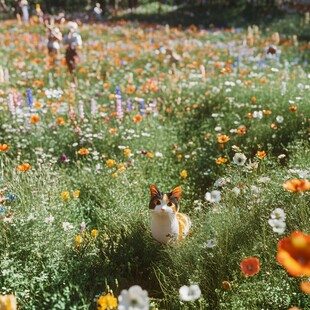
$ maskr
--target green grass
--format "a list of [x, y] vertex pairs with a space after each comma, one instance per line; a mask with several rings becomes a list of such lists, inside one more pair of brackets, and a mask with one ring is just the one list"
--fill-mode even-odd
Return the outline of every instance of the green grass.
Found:
[[[0, 143], [9, 145], [10, 149], [0, 153], [0, 189], [9, 186], [5, 193], [16, 197], [0, 205], [0, 294], [16, 294], [20, 309], [95, 309], [98, 296], [112, 290], [115, 296], [135, 284], [147, 290], [154, 309], [287, 309], [293, 305], [303, 309], [310, 308], [309, 296], [299, 291], [300, 278], [291, 277], [276, 260], [277, 242], [297, 229], [309, 235], [309, 192], [292, 193], [284, 190], [281, 185], [288, 179], [296, 178], [309, 179], [310, 153], [309, 139], [310, 99], [307, 67], [301, 62], [294, 64], [294, 58], [302, 56], [304, 51], [289, 44], [281, 43], [280, 62], [264, 58], [263, 34], [253, 47], [242, 46], [245, 33], [197, 31], [193, 29], [182, 30], [171, 27], [145, 28], [137, 23], [94, 27], [85, 24], [81, 30], [84, 42], [78, 76], [79, 84], [77, 89], [70, 88], [65, 65], [47, 72], [44, 43], [35, 41], [44, 33], [40, 26], [30, 26], [31, 40], [22, 34], [27, 30], [9, 23], [0, 25], [0, 35], [5, 44], [0, 46], [0, 65], [9, 70], [10, 79], [0, 92]], [[191, 235], [175, 246], [161, 245], [151, 237], [149, 208], [150, 184], [155, 184], [165, 193], [180, 185], [183, 191], [180, 203], [181, 212], [189, 214], [193, 223]], [[116, 102], [112, 99], [116, 86], [120, 86], [124, 102], [131, 99], [132, 109], [119, 121], [114, 115]], [[259, 258], [262, 270], [254, 277], [243, 277], [239, 266], [242, 259], [251, 256]], [[281, 235], [273, 232], [268, 220], [272, 211], [281, 207], [286, 214], [286, 231]], [[198, 300], [191, 302], [180, 301], [179, 287], [197, 283], [203, 293]], [[12, 115], [9, 110], [9, 95], [15, 87], [25, 100], [25, 106]], [[247, 156], [246, 166], [238, 166], [233, 163], [236, 146]], [[219, 189], [222, 199], [217, 203], [206, 202], [204, 193]], [[173, 65], [160, 48], [172, 49], [182, 58]], [[140, 112], [140, 103], [135, 98], [144, 99], [147, 110], [139, 123], [132, 119]], [[41, 103], [30, 110], [27, 105], [26, 88], [32, 89], [34, 101]], [[48, 90], [59, 87], [63, 92], [59, 97], [48, 98]], [[229, 135], [229, 141], [222, 146], [216, 141], [219, 134]], [[31, 169], [25, 172], [15, 170], [22, 163], [30, 163]], [[69, 108], [71, 103], [74, 110], [76, 123], [82, 134], [78, 135]], [[80, 119], [79, 100], [84, 102], [84, 119]], [[30, 115], [38, 115], [41, 120], [34, 125], [30, 122]], [[233, 66], [242, 51], [244, 55], [239, 68]], [[213, 184], [221, 177], [227, 181], [221, 188]], [[125, 92], [133, 77], [135, 92]], [[231, 290], [222, 289], [222, 281], [230, 281]], [[227, 158], [226, 164], [218, 165], [215, 161], [219, 157]], [[257, 151], [266, 151], [267, 157], [260, 159], [256, 156]], [[81, 147], [89, 149], [89, 155], [78, 155]], [[206, 78], [201, 77], [199, 65], [205, 66]], [[241, 125], [247, 128], [243, 136], [236, 132]], [[98, 108], [91, 110], [90, 100], [97, 100]], [[110, 168], [106, 163], [109, 158], [115, 160], [116, 165]], [[63, 153], [68, 157], [68, 163], [58, 160]], [[63, 192], [69, 192], [70, 199], [60, 198]], [[44, 86], [35, 86], [34, 80], [44, 81]], [[56, 121], [60, 116], [66, 122], [59, 126]], [[222, 73], [231, 63], [232, 73]], [[126, 157], [124, 148], [130, 149], [132, 156]], [[187, 178], [180, 177], [183, 170], [188, 172]], [[215, 240], [215, 247], [208, 247], [210, 240]], [[84, 221], [87, 230], [79, 232]], [[73, 193], [78, 190], [81, 194], [74, 199]], [[77, 245], [76, 236], [83, 238]], [[98, 229], [97, 237], [90, 233]], [[296, 105], [297, 111], [289, 110]], [[13, 37], [4, 37], [9, 32]]]

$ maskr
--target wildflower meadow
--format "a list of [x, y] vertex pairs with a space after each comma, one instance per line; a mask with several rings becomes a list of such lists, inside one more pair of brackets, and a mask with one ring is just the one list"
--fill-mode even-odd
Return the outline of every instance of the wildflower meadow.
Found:
[[[45, 28], [41, 25], [17, 25], [16, 21], [9, 20], [0, 22], [0, 309], [200, 309], [246, 310], [257, 309], [310, 309], [310, 121], [310, 91], [309, 44], [295, 35], [253, 25], [246, 28], [200, 28], [194, 25], [188, 27], [120, 21], [80, 25], [79, 31], [83, 40], [77, 65], [77, 85], [73, 85], [64, 58], [64, 45], [57, 61], [53, 63], [47, 53]], [[149, 213], [150, 187], [153, 183], [166, 193], [179, 185], [182, 189], [179, 211], [188, 215], [192, 223], [190, 231], [182, 240], [171, 244], [162, 244], [152, 238]]]

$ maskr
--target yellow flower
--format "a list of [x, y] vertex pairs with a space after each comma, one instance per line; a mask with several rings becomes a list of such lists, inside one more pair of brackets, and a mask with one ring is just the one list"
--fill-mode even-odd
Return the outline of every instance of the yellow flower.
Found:
[[115, 166], [116, 165], [116, 161], [112, 159], [108, 159], [106, 162], [106, 165], [110, 168]]
[[226, 135], [221, 135], [217, 137], [217, 142], [220, 143], [225, 143], [229, 141], [231, 139]]
[[124, 163], [120, 163], [117, 167], [118, 168], [117, 172], [121, 173], [125, 171], [126, 169], [125, 164]]
[[60, 196], [63, 200], [69, 200], [70, 196], [70, 195], [69, 191], [65, 191], [61, 193]]
[[92, 230], [91, 231], [91, 235], [92, 237], [96, 237], [98, 234], [98, 230], [94, 229]]
[[185, 177], [186, 179], [188, 175], [187, 170], [182, 170], [181, 175], [180, 173], [181, 178], [185, 179]]
[[104, 310], [110, 310], [116, 308], [118, 304], [117, 302], [117, 298], [114, 297], [113, 294], [109, 293], [106, 295], [102, 296], [101, 295], [97, 301], [97, 309]]
[[15, 310], [17, 309], [17, 305], [16, 298], [14, 295], [10, 294], [11, 295], [0, 295], [0, 309], [7, 310]]
[[83, 239], [81, 235], [76, 235], [75, 238], [77, 248], [79, 245], [80, 247], [81, 242], [82, 244]]
[[220, 157], [215, 160], [216, 164], [220, 165], [221, 164], [225, 163], [229, 160], [228, 159], [223, 157]]
[[129, 148], [125, 148], [124, 151], [124, 155], [125, 157], [129, 157], [131, 154], [131, 150]]
[[80, 194], [80, 190], [77, 190], [73, 192], [73, 198], [79, 198]]
[[154, 156], [155, 155], [151, 152], [147, 152], [146, 156], [150, 158], [153, 158]]
[[82, 148], [78, 150], [78, 154], [81, 155], [88, 155], [89, 154], [89, 150], [86, 148]]
[[113, 173], [112, 176], [114, 178], [118, 177], [118, 174], [117, 173]]

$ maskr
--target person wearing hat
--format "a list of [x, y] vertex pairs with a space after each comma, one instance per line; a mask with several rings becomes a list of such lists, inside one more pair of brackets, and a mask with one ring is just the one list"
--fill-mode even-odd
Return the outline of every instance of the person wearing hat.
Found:
[[50, 24], [46, 22], [45, 24], [48, 29], [48, 41], [47, 43], [48, 53], [52, 60], [52, 64], [54, 65], [58, 57], [60, 49], [60, 43], [62, 40], [62, 34], [59, 28], [54, 26], [53, 24]]
[[80, 35], [77, 31], [78, 29], [78, 25], [76, 22], [72, 22], [70, 21], [67, 26], [69, 31], [68, 32], [64, 37], [63, 42], [66, 47], [66, 52], [65, 57], [68, 68], [73, 80], [75, 86], [77, 86], [76, 68], [76, 64], [78, 57], [78, 55], [77, 50], [82, 47], [82, 39]]

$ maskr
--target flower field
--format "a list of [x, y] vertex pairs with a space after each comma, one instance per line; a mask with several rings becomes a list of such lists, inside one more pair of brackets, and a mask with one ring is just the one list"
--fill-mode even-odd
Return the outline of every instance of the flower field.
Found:
[[[309, 45], [295, 37], [254, 26], [247, 29], [200, 29], [193, 25], [189, 28], [133, 23], [122, 21], [101, 25], [81, 25], [80, 30], [83, 41], [77, 69], [78, 86], [73, 86], [64, 59], [64, 46], [57, 62], [53, 64], [47, 55], [46, 31], [42, 25], [18, 26], [14, 20], [0, 23], [0, 309], [20, 309], [239, 309], [310, 309], [310, 144], [310, 92]], [[190, 216], [192, 224], [190, 232], [184, 239], [170, 245], [162, 245], [151, 237], [149, 204], [151, 183], [166, 193], [178, 186], [182, 187], [180, 211]]]

